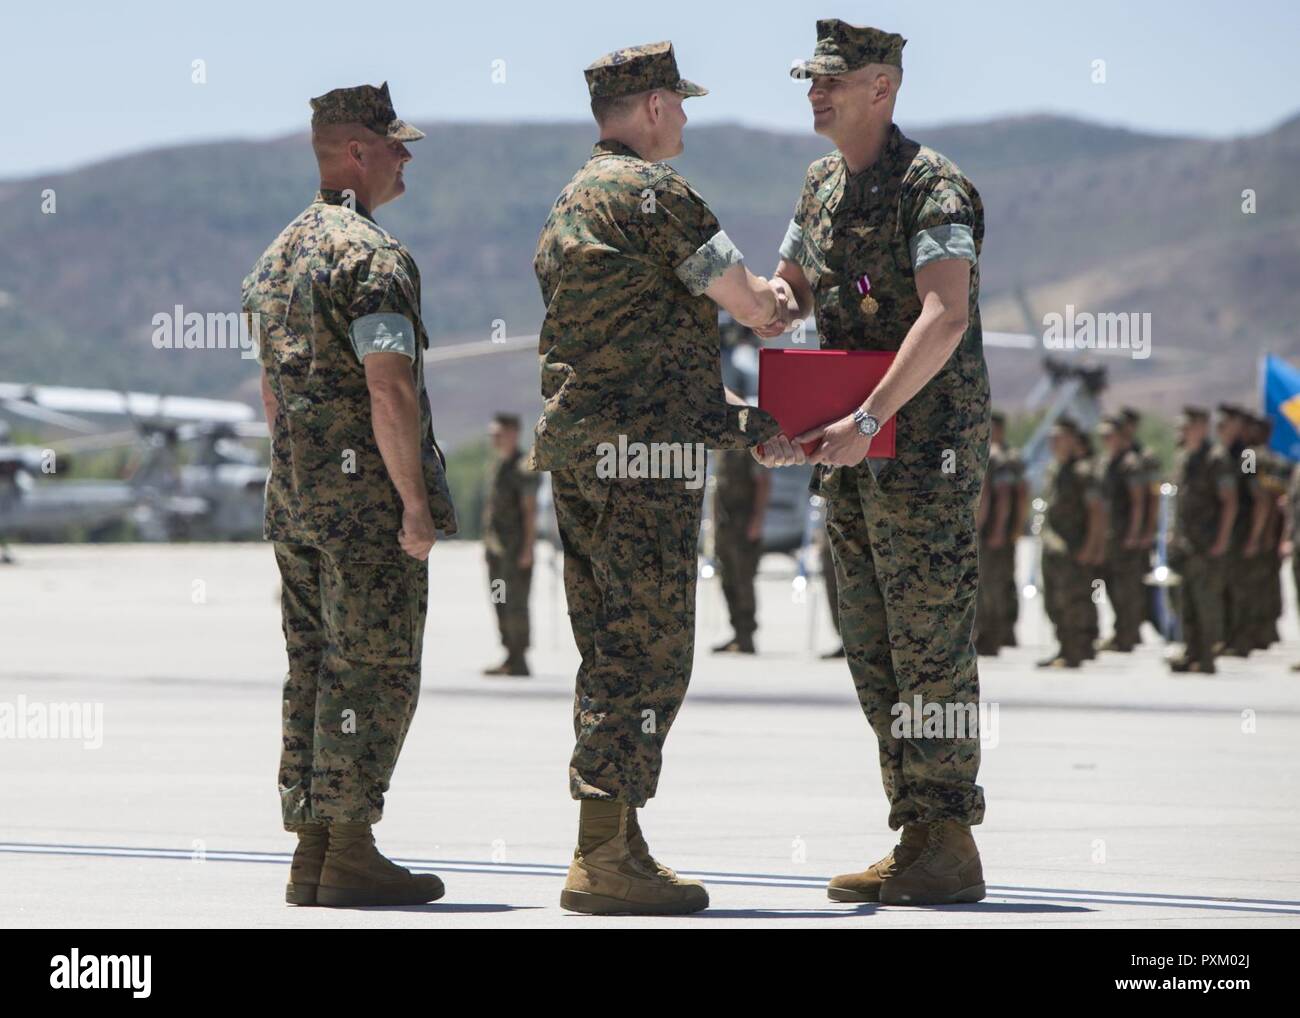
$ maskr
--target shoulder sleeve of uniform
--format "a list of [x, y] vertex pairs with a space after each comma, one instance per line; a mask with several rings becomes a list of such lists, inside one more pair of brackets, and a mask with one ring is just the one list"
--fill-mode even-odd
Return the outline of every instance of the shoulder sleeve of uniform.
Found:
[[725, 233], [704, 199], [675, 172], [669, 172], [646, 186], [654, 195], [644, 194], [633, 215], [634, 226], [643, 238], [647, 252], [657, 261], [670, 267], [693, 294], [699, 295], [731, 266], [742, 261], [742, 255]]
[[358, 360], [363, 360], [367, 354], [378, 352], [398, 352], [415, 359], [418, 341], [419, 293], [415, 268], [408, 255], [398, 248], [386, 246], [359, 251], [350, 264], [351, 292], [346, 316], [350, 323], [349, 334]]
[[925, 176], [911, 189], [908, 199], [910, 207], [903, 210], [909, 237], [909, 245], [914, 271], [933, 261], [948, 259], [964, 259], [974, 264], [977, 260], [975, 229], [977, 225], [977, 212], [974, 200], [958, 176], [937, 172]]
[[827, 156], [812, 163], [806, 172], [801, 192], [796, 204], [793, 215], [779, 249], [780, 257], [789, 261], [804, 264], [804, 236], [817, 212], [817, 194], [832, 170], [832, 156]]

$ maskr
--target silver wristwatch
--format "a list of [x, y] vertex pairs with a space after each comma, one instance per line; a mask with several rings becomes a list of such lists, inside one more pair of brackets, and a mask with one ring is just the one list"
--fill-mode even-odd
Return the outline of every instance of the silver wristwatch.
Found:
[[880, 429], [880, 423], [877, 418], [868, 413], [859, 407], [852, 415], [855, 424], [860, 433], [867, 437], [871, 437], [877, 434]]

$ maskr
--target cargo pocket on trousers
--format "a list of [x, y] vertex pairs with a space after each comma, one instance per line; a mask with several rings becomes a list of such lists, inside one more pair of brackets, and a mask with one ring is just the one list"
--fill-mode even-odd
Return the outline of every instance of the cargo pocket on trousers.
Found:
[[978, 496], [959, 494], [914, 493], [903, 497], [906, 505], [887, 522], [891, 533], [891, 550], [889, 594], [892, 599], [905, 604], [934, 607], [962, 603], [975, 597], [978, 589], [978, 546], [975, 530], [975, 511]]
[[323, 609], [331, 639], [340, 655], [350, 663], [394, 666], [411, 665], [417, 658], [414, 636], [417, 632], [418, 592], [406, 564], [349, 562], [338, 569], [338, 581], [323, 599]]

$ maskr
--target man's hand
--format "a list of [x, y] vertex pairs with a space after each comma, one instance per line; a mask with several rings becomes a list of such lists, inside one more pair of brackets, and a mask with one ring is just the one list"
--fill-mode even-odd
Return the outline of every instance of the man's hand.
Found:
[[765, 339], [774, 338], [785, 332], [798, 317], [799, 307], [796, 299], [788, 282], [778, 276], [774, 276], [766, 282], [776, 298], [778, 314], [769, 324], [753, 328], [756, 335]]
[[769, 468], [803, 464], [808, 460], [801, 445], [792, 444], [788, 437], [783, 433], [770, 440], [753, 448], [751, 452], [755, 459], [762, 465]]
[[398, 535], [398, 542], [405, 553], [419, 560], [426, 560], [437, 538], [435, 526], [431, 517], [429, 506], [425, 505], [416, 509], [404, 508], [401, 528]]
[[521, 550], [517, 559], [517, 567], [522, 570], [526, 570], [532, 567], [533, 563], [533, 547], [530, 541]]
[[761, 539], [763, 524], [763, 518], [756, 514], [750, 517], [746, 531], [747, 540], [751, 542], [756, 542]]
[[800, 445], [820, 439], [820, 443], [808, 458], [809, 462], [834, 466], [853, 466], [862, 463], [868, 456], [872, 440], [870, 436], [862, 435], [851, 414], [796, 436], [794, 441]]
[[1227, 541], [1216, 541], [1208, 550], [1208, 556], [1215, 558], [1223, 557], [1227, 550]]

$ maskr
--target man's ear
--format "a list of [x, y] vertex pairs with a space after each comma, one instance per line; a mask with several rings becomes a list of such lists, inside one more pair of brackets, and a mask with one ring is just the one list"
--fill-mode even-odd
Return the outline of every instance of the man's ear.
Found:
[[347, 142], [347, 152], [350, 160], [359, 165], [364, 166], [364, 147], [358, 140], [354, 139]]
[[651, 125], [657, 125], [662, 114], [663, 102], [662, 96], [658, 90], [653, 90], [648, 95], [646, 108], [649, 116]]

